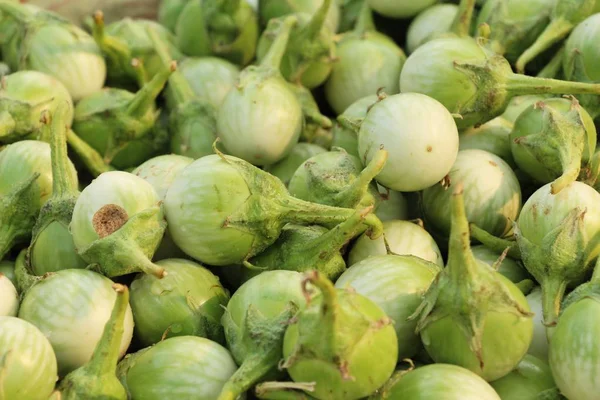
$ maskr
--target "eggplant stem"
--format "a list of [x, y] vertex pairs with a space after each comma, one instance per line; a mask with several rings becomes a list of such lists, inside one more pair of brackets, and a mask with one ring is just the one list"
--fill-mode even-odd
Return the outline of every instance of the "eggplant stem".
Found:
[[278, 71], [280, 70], [280, 66], [283, 56], [286, 51], [290, 35], [292, 30], [298, 21], [297, 17], [289, 16], [282, 21], [276, 36], [267, 53], [260, 64], [261, 67], [272, 69]]
[[376, 29], [371, 8], [368, 4], [368, 1], [364, 1], [363, 5], [361, 9], [354, 28], [353, 32], [359, 35], [362, 35], [370, 31], [375, 31]]
[[[175, 70], [169, 78], [169, 86], [174, 95], [176, 104], [180, 105], [193, 100], [197, 97], [196, 96], [191, 86], [179, 70]], [[173, 59], [165, 42], [158, 34], [154, 28], [148, 26], [147, 32], [153, 44], [154, 48], [162, 62], [164, 68], [168, 68]]]
[[324, 0], [321, 5], [319, 9], [314, 13], [308, 25], [304, 28], [303, 32], [309, 39], [316, 40], [326, 20], [329, 10], [331, 7], [332, 0]]
[[600, 94], [600, 84], [585, 83], [535, 77], [519, 74], [512, 73], [508, 77], [506, 85], [506, 90], [513, 96], [531, 94]]
[[548, 278], [541, 281], [542, 294], [542, 304], [543, 322], [546, 327], [552, 327], [556, 325], [560, 311], [560, 307], [567, 285], [565, 281]]
[[523, 52], [516, 62], [516, 68], [519, 73], [523, 73], [526, 65], [544, 51], [563, 38], [573, 29], [574, 24], [563, 18], [559, 18], [553, 20], [531, 46]]
[[69, 129], [67, 133], [67, 142], [79, 157], [82, 162], [84, 163], [88, 170], [94, 177], [98, 177], [102, 173], [114, 170], [112, 167], [105, 162], [100, 154], [86, 142], [80, 138], [76, 133]]
[[53, 189], [52, 198], [61, 198], [67, 196], [72, 196], [78, 192], [77, 182], [74, 176], [69, 173], [70, 169], [70, 163], [67, 150], [67, 133], [69, 130], [67, 123], [68, 114], [70, 110], [70, 105], [66, 101], [58, 104], [56, 108], [53, 116], [48, 114], [44, 120], [46, 127], [50, 127], [50, 137], [51, 159], [53, 182]]
[[469, 36], [474, 9], [476, 1], [474, 0], [461, 0], [459, 4], [458, 11], [454, 19], [450, 28], [450, 31], [460, 37], [464, 37]]
[[155, 106], [155, 100], [163, 89], [167, 81], [171, 75], [176, 69], [177, 65], [174, 60], [169, 66], [164, 68], [159, 72], [147, 83], [140, 89], [138, 91], [128, 105], [126, 113], [130, 116], [140, 118], [144, 116], [151, 108]]
[[124, 332], [124, 322], [127, 309], [129, 302], [129, 292], [127, 286], [115, 283], [111, 286], [116, 293], [116, 297], [112, 312], [104, 328], [103, 334], [97, 344], [91, 359], [89, 363], [85, 366], [89, 373], [99, 377], [106, 374], [116, 371], [116, 367], [120, 354], [121, 339]]

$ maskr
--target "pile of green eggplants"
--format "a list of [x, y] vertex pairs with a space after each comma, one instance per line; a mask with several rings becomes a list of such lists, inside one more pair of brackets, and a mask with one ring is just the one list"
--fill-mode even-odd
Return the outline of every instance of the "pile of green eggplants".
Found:
[[600, 0], [160, 0], [156, 20], [124, 18], [107, 24], [100, 9], [79, 26], [51, 11], [16, 1], [1, 0], [0, 15], [0, 400], [287, 400], [600, 400], [600, 156], [596, 127], [600, 118]]

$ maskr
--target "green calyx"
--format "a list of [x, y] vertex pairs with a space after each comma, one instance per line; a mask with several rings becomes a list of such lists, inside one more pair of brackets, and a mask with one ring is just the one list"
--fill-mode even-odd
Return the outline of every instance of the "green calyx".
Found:
[[[61, 269], [84, 268], [88, 265], [77, 254], [73, 240], [68, 229], [76, 201], [79, 194], [76, 176], [71, 173], [72, 166], [67, 155], [67, 136], [70, 105], [66, 103], [62, 103], [57, 106], [54, 116], [46, 112], [43, 119], [50, 132], [51, 159], [53, 182], [52, 196], [42, 208], [33, 229], [32, 240], [27, 252], [27, 257], [32, 272], [36, 275], [42, 275], [47, 272], [53, 272]], [[56, 243], [57, 238], [60, 238], [60, 243]]]
[[[365, 298], [353, 291], [338, 289], [322, 274], [316, 271], [310, 271], [305, 274], [303, 289], [307, 296], [307, 305], [294, 319], [286, 331], [284, 342], [284, 361], [279, 367], [287, 369], [291, 377], [297, 382], [316, 381], [316, 398], [340, 398], [355, 399], [364, 397], [376, 390], [389, 378], [397, 361], [397, 338], [390, 319], [380, 309]], [[308, 283], [320, 290], [319, 295], [309, 301]], [[363, 344], [373, 341], [381, 347], [376, 354], [372, 352], [372, 347], [364, 348]], [[362, 369], [358, 361], [366, 362], [370, 357], [373, 364], [378, 364], [376, 369], [370, 364], [368, 370]]]
[[103, 156], [105, 164], [110, 164], [117, 154], [121, 150], [129, 143], [146, 135], [151, 131], [157, 120], [159, 112], [155, 108], [155, 100], [162, 90], [172, 72], [176, 70], [176, 64], [174, 61], [169, 67], [162, 70], [157, 74], [135, 94], [119, 89], [106, 89], [88, 97], [79, 102], [75, 109], [75, 115], [73, 123], [73, 131]]
[[126, 286], [114, 283], [113, 288], [117, 294], [113, 310], [100, 339], [89, 362], [83, 366], [68, 374], [61, 382], [58, 389], [61, 393], [61, 399], [66, 400], [92, 399], [97, 400], [125, 400], [128, 396], [124, 387], [116, 376], [116, 372], [120, 346], [124, 330], [125, 315], [129, 304], [129, 293]]
[[[196, 159], [213, 153], [212, 147], [217, 135], [217, 123], [216, 118], [217, 110], [206, 100], [197, 97], [188, 81], [178, 69], [170, 75], [168, 84], [174, 99], [175, 107], [169, 116], [169, 131], [171, 143], [171, 150], [176, 154], [188, 156]], [[154, 29], [148, 28], [148, 34], [161, 61], [166, 68], [171, 62], [172, 57], [164, 40], [162, 40]]]
[[523, 51], [534, 42], [548, 24], [554, 0], [538, 0], [526, 2], [507, 0], [487, 0], [483, 6], [478, 16], [477, 25], [488, 24], [490, 31], [489, 40], [487, 46], [496, 53], [504, 56], [513, 63]]
[[591, 261], [588, 247], [588, 240], [584, 224], [584, 219], [586, 211], [576, 207], [565, 217], [561, 224], [546, 234], [539, 245], [534, 244], [521, 234], [518, 224], [515, 224], [514, 232], [520, 251], [523, 263], [528, 271], [542, 287], [542, 304], [544, 324], [548, 326], [556, 325], [560, 309], [560, 304], [568, 284], [577, 282], [583, 278], [591, 265]]
[[27, 250], [25, 249], [20, 252], [15, 261], [15, 268], [14, 268], [16, 283], [16, 287], [19, 293], [24, 294], [35, 284], [51, 274], [51, 273], [41, 276], [32, 275], [29, 269], [27, 261]]
[[306, 227], [293, 225], [286, 226], [275, 243], [270, 246], [263, 252], [244, 263], [246, 270], [241, 272], [248, 278], [264, 271], [282, 269], [301, 272], [312, 270], [318, 271], [329, 279], [335, 280], [345, 271], [346, 265], [341, 250], [349, 241], [367, 229], [367, 225], [376, 227], [377, 230], [383, 229], [380, 221], [372, 214], [373, 206], [357, 212], [347, 220], [339, 224], [329, 231], [325, 228], [317, 226]]
[[[538, 180], [543, 176], [553, 179], [550, 193], [555, 194], [578, 178], [583, 160], [589, 160], [595, 147], [596, 134], [593, 123], [586, 123], [583, 113], [587, 113], [573, 97], [568, 110], [564, 109], [559, 102], [538, 102], [532, 107], [526, 110], [517, 120], [511, 135], [513, 140], [513, 153], [517, 166]], [[521, 128], [522, 123], [524, 128], [528, 127], [529, 118], [539, 118], [539, 131], [531, 132]], [[530, 156], [537, 165], [528, 162]], [[587, 142], [594, 142], [592, 147]]]
[[576, 82], [569, 82], [552, 79], [533, 77], [512, 73], [510, 65], [504, 57], [487, 52], [485, 60], [478, 62], [466, 62], [454, 61], [455, 68], [469, 76], [477, 87], [476, 99], [469, 104], [461, 107], [458, 113], [462, 115], [461, 125], [476, 125], [483, 121], [487, 121], [494, 118], [504, 111], [511, 97], [518, 95], [549, 93], [553, 94], [574, 93], [600, 93], [600, 86]]
[[36, 181], [39, 177], [40, 173], [36, 172], [29, 178], [13, 186], [11, 191], [0, 197], [0, 259], [2, 259], [15, 244], [26, 242], [31, 236], [31, 231], [36, 221], [39, 211], [34, 205], [38, 200], [39, 195]]
[[130, 217], [121, 207], [110, 203], [101, 208], [94, 214], [93, 221], [94, 228], [100, 237], [86, 248], [78, 250], [82, 258], [90, 264], [89, 268], [109, 277], [113, 277], [141, 271], [161, 278], [166, 275], [165, 269], [151, 262], [151, 258], [162, 240], [166, 226], [161, 204], [144, 210]]
[[[296, 14], [298, 22], [289, 41], [281, 66], [283, 76], [288, 80], [294, 83], [303, 85], [311, 89], [321, 85], [327, 78], [331, 70], [331, 65], [335, 59], [335, 52], [334, 35], [325, 24], [327, 15], [331, 7], [332, 0], [324, 0], [319, 8], [311, 17], [306, 14]], [[276, 19], [271, 19], [259, 43], [258, 56], [259, 62], [262, 58], [271, 41], [276, 35], [282, 20], [287, 17], [281, 17]]]
[[244, 358], [239, 368], [224, 386], [217, 400], [235, 400], [241, 394], [247, 391], [259, 380], [269, 374], [276, 371], [278, 363], [282, 357], [283, 338], [289, 322], [297, 312], [298, 307], [291, 301], [280, 314], [272, 318], [265, 317], [253, 304], [248, 307], [244, 321], [244, 325], [238, 328], [233, 321], [228, 310], [224, 316], [223, 323], [230, 345], [237, 347], [235, 354], [244, 354]]
[[254, 58], [259, 31], [257, 17], [251, 6], [244, 1], [238, 0], [191, 0], [184, 7], [177, 21], [176, 27], [177, 43], [182, 52], [190, 56], [204, 56], [215, 55], [240, 65], [246, 65]]
[[118, 37], [107, 35], [105, 28], [104, 17], [103, 12], [99, 10], [94, 13], [94, 23], [92, 31], [92, 35], [98, 46], [101, 50], [107, 62], [107, 68], [110, 76], [118, 82], [123, 81], [132, 80], [140, 87], [147, 83], [148, 79], [148, 75], [144, 66], [139, 59], [134, 56], [130, 47]]
[[[24, 139], [31, 135], [39, 135], [43, 124], [40, 120], [40, 114], [48, 110], [53, 110], [59, 102], [64, 101], [71, 103], [71, 98], [66, 88], [53, 78], [48, 75], [35, 71], [20, 71], [10, 75], [2, 77], [0, 83], [0, 143], [10, 143]], [[72, 109], [67, 117], [67, 124], [71, 125], [72, 115]]]
[[319, 154], [304, 162], [296, 172], [290, 181], [289, 188], [291, 194], [304, 200], [327, 205], [349, 208], [368, 207], [376, 202], [372, 192], [373, 188], [372, 181], [382, 170], [388, 158], [388, 152], [384, 150], [379, 150], [368, 165], [363, 170], [359, 158], [350, 155], [342, 149], [334, 149], [330, 152]]
[[[274, 21], [274, 27], [272, 27], [272, 31], [275, 38], [268, 51], [257, 66], [254, 65], [247, 67], [241, 72], [237, 86], [242, 88], [248, 85], [248, 81], [258, 80], [259, 82], [274, 77], [281, 77], [280, 66], [289, 42], [290, 36], [294, 27], [298, 24], [298, 18], [295, 16], [287, 16], [286, 18]], [[291, 90], [294, 85], [289, 85]]]
[[[327, 206], [308, 202], [290, 196], [282, 182], [277, 178], [245, 161], [234, 157], [225, 156], [215, 148], [215, 152], [241, 175], [247, 184], [251, 194], [236, 212], [228, 216], [223, 224], [223, 228], [232, 228], [255, 235], [252, 247], [244, 259], [247, 260], [263, 251], [277, 240], [283, 227], [289, 223], [322, 225], [327, 227], [331, 227], [345, 221], [354, 215], [356, 211], [351, 209]], [[368, 233], [374, 238], [379, 237], [383, 231], [379, 224], [374, 223], [369, 226]]]
[[525, 66], [536, 57], [555, 43], [566, 37], [574, 27], [593, 13], [596, 2], [596, 0], [557, 0], [553, 10], [550, 23], [531, 46], [523, 52], [516, 62], [517, 71], [521, 73], [525, 70]]
[[479, 362], [479, 368], [484, 369], [483, 334], [487, 314], [491, 312], [510, 313], [522, 318], [533, 316], [530, 312], [522, 307], [499, 278], [494, 268], [476, 260], [470, 248], [469, 227], [464, 206], [462, 185], [458, 184], [454, 190], [451, 203], [452, 209], [452, 221], [449, 248], [448, 263], [445, 269], [439, 273], [425, 295], [422, 303], [410, 318], [418, 318], [417, 333], [422, 333], [430, 324], [449, 317], [453, 323], [457, 325], [464, 334], [471, 351]]

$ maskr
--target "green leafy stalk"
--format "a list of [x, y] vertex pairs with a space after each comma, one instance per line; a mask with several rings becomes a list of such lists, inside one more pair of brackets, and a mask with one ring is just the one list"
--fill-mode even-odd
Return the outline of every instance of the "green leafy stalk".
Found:
[[[83, 140], [89, 143], [98, 142], [97, 136], [105, 137], [104, 149], [96, 148], [103, 153], [104, 164], [110, 164], [118, 153], [129, 143], [150, 134], [155, 126], [159, 113], [155, 108], [155, 101], [172, 73], [176, 70], [176, 63], [172, 62], [168, 67], [162, 69], [154, 75], [152, 79], [134, 94], [118, 89], [106, 89], [79, 102], [76, 108], [73, 129]], [[94, 164], [94, 161], [86, 160], [86, 164]], [[90, 156], [85, 153], [79, 155]]]
[[573, 29], [574, 25], [570, 22], [561, 18], [552, 21], [544, 31], [533, 44], [524, 52], [520, 56], [516, 63], [516, 68], [519, 73], [523, 73], [527, 64], [553, 44], [565, 37]]
[[114, 170], [114, 168], [105, 162], [100, 154], [86, 142], [81, 139], [76, 133], [71, 130], [67, 131], [67, 141], [69, 145], [77, 155], [91, 174], [95, 177], [98, 177], [102, 173]]
[[117, 38], [106, 34], [105, 29], [104, 16], [102, 12], [98, 10], [94, 14], [94, 22], [92, 30], [92, 35], [94, 39], [109, 63], [110, 68], [123, 71], [134, 79], [141, 88], [148, 80], [148, 75], [142, 63], [132, 55], [131, 50], [128, 45]]
[[476, 226], [472, 222], [469, 226], [470, 232], [470, 237], [478, 241], [489, 249], [497, 253], [502, 253], [506, 250], [508, 256], [519, 261], [521, 258], [520, 250], [516, 241], [517, 240], [504, 239], [493, 236], [488, 232]]
[[[196, 99], [194, 92], [190, 84], [179, 70], [175, 70], [168, 78], [169, 86], [172, 90], [174, 95], [176, 104], [180, 105], [193, 100]], [[163, 66], [167, 67], [172, 63], [173, 59], [167, 46], [159, 36], [155, 29], [148, 27], [147, 32], [153, 44], [154, 48], [162, 62]]]
[[473, 13], [476, 1], [474, 0], [461, 0], [459, 4], [458, 10], [450, 28], [450, 32], [460, 37], [464, 37], [469, 36], [471, 29], [471, 24], [473, 17]]
[[298, 38], [302, 40], [316, 40], [320, 32], [324, 25], [330, 8], [333, 0], [323, 0], [322, 4], [313, 15], [310, 21], [298, 34]]
[[[84, 268], [87, 264], [78, 256], [68, 227], [71, 221], [74, 207], [79, 194], [77, 178], [67, 153], [67, 144], [68, 120], [70, 113], [70, 103], [58, 103], [53, 116], [48, 112], [43, 113], [44, 130], [49, 131], [53, 185], [53, 191], [51, 197], [42, 208], [33, 229], [32, 240], [28, 249], [27, 258], [31, 271], [38, 275], [58, 270], [56, 269]], [[36, 252], [40, 247], [44, 258], [34, 260]], [[50, 237], [59, 231], [63, 233], [60, 237], [59, 243], [54, 242], [57, 237]], [[54, 224], [51, 233], [43, 236], [46, 229], [50, 229], [50, 224]]]
[[374, 179], [384, 168], [388, 158], [389, 153], [385, 149], [381, 149], [376, 152], [372, 159], [360, 173], [356, 179], [351, 182], [348, 186], [336, 195], [336, 202], [342, 206], [347, 206], [343, 200], [344, 199], [352, 199], [355, 205], [359, 199], [363, 199], [366, 194], [367, 194], [369, 186]]
[[59, 386], [63, 400], [81, 400], [85, 399], [98, 400], [123, 400], [127, 399], [127, 392], [116, 376], [117, 363], [120, 355], [120, 347], [124, 329], [124, 324], [126, 313], [129, 303], [129, 292], [126, 286], [119, 284], [113, 284], [113, 288], [117, 294], [113, 310], [100, 339], [89, 362], [83, 366], [68, 374], [61, 382]]
[[173, 60], [168, 67], [164, 68], [158, 73], [136, 93], [134, 97], [128, 104], [126, 112], [131, 118], [141, 118], [150, 110], [155, 106], [155, 101], [163, 89], [166, 83], [172, 74], [177, 68], [177, 63]]
[[592, 14], [596, 0], [557, 0], [554, 7], [552, 19], [550, 23], [542, 33], [530, 47], [523, 52], [516, 62], [516, 70], [521, 73], [524, 72], [526, 65], [544, 51], [568, 35], [571, 30], [579, 23]]
[[[289, 322], [297, 312], [297, 307], [294, 303], [290, 303], [281, 314], [273, 318], [267, 318], [251, 304], [246, 312], [245, 323], [238, 337], [234, 329], [228, 329], [227, 336], [235, 342], [239, 342], [238, 346], [244, 346], [246, 356], [239, 368], [224, 386], [217, 400], [236, 400], [239, 395], [247, 391], [258, 381], [277, 368], [278, 363], [282, 356], [283, 337]], [[225, 329], [236, 324], [224, 322]], [[226, 311], [225, 318], [231, 319], [230, 314]]]
[[376, 28], [373, 17], [372, 11], [369, 5], [368, 6], [368, 1], [365, 1], [362, 6], [360, 13], [357, 20], [353, 32], [354, 34], [361, 35], [367, 32], [376, 30]]
[[346, 265], [340, 253], [341, 249], [352, 239], [366, 230], [369, 226], [379, 232], [383, 229], [381, 221], [372, 213], [374, 207], [372, 206], [355, 213], [354, 215], [331, 230], [321, 234], [317, 227], [302, 227], [290, 226], [286, 227], [277, 241], [263, 252], [243, 264], [248, 270], [245, 275], [253, 276], [263, 271], [281, 269], [303, 272], [310, 270], [317, 270], [330, 279], [336, 279], [345, 270]]
[[482, 340], [485, 323], [488, 312], [495, 311], [515, 314], [519, 317], [531, 317], [532, 314], [520, 306], [496, 275], [496, 271], [477, 261], [473, 255], [470, 245], [469, 226], [464, 206], [463, 187], [459, 182], [454, 190], [451, 203], [451, 209], [452, 217], [449, 244], [448, 263], [445, 269], [439, 273], [434, 282], [428, 290], [422, 302], [410, 319], [418, 318], [417, 332], [421, 332], [434, 322], [448, 317], [461, 328], [472, 352], [476, 357], [482, 370], [484, 366]]
[[292, 30], [298, 22], [297, 17], [289, 16], [282, 20], [276, 37], [269, 49], [269, 50], [263, 59], [260, 64], [260, 68], [272, 71], [279, 71], [281, 62], [286, 50]]
[[54, 115], [46, 112], [44, 118], [47, 129], [49, 128], [51, 133], [50, 135], [51, 161], [53, 181], [53, 188], [52, 199], [57, 200], [63, 198], [74, 198], [78, 193], [78, 189], [77, 182], [74, 175], [69, 173], [71, 167], [67, 152], [67, 133], [69, 129], [67, 118], [70, 106], [67, 102], [57, 105]]
[[[217, 110], [205, 99], [200, 99], [194, 92], [190, 84], [180, 71], [176, 69], [169, 78], [169, 87], [174, 95], [175, 105], [169, 117], [169, 131], [172, 145], [178, 142], [182, 143], [182, 147], [173, 149], [178, 154], [182, 152], [183, 143], [193, 142], [195, 145], [193, 150], [196, 156], [212, 154], [212, 144], [216, 138], [216, 118]], [[164, 66], [170, 65], [172, 58], [166, 43], [158, 35], [154, 29], [148, 27], [148, 34], [153, 43], [154, 47]]]

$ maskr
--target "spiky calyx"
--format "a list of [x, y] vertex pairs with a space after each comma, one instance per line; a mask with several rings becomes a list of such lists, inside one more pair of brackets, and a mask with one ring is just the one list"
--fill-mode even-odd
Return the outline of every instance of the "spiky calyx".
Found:
[[373, 179], [379, 174], [384, 167], [389, 153], [385, 150], [379, 150], [368, 165], [363, 169], [360, 160], [356, 157], [349, 155], [345, 150], [337, 148], [330, 152], [319, 154], [304, 162], [296, 172], [290, 181], [289, 188], [291, 194], [301, 199], [327, 205], [351, 208], [365, 207], [375, 204], [376, 189], [372, 184]]
[[[482, 43], [469, 38], [456, 38], [448, 37], [429, 42], [418, 49], [408, 58], [402, 70], [400, 83], [403, 91], [416, 92], [428, 95], [436, 99], [446, 106], [453, 113], [460, 114], [460, 118], [455, 121], [460, 129], [479, 125], [493, 119], [504, 111], [510, 99], [515, 96], [530, 94], [600, 94], [600, 85], [534, 77], [513, 73], [509, 62], [503, 57], [493, 53], [484, 47]], [[435, 59], [435, 63], [429, 63], [425, 70], [422, 65], [425, 59]], [[460, 86], [467, 90], [454, 90]]]
[[[318, 10], [311, 17], [307, 14], [297, 13], [298, 23], [293, 32], [285, 52], [281, 67], [283, 75], [288, 81], [313, 89], [321, 85], [327, 78], [332, 68], [332, 64], [335, 60], [335, 48], [333, 32], [325, 24], [327, 14], [331, 7], [332, 0], [324, 0]], [[257, 56], [261, 60], [277, 33], [279, 26], [285, 17], [270, 19], [267, 28], [263, 33], [259, 42]]]
[[254, 57], [259, 34], [258, 19], [255, 12], [247, 2], [238, 0], [216, 0], [212, 1], [198, 0], [191, 0], [184, 7], [177, 22], [175, 30], [177, 37], [177, 44], [183, 53], [189, 56], [204, 56], [215, 55], [226, 59], [242, 66], [248, 64]]
[[[222, 227], [230, 227], [256, 235], [252, 248], [245, 258], [247, 260], [263, 251], [269, 246], [274, 243], [281, 233], [282, 228], [288, 223], [312, 224], [332, 227], [347, 220], [355, 214], [355, 210], [351, 209], [334, 207], [303, 201], [290, 196], [284, 184], [276, 178], [241, 159], [224, 155], [214, 148], [221, 159], [236, 169], [246, 182], [251, 194], [236, 212], [228, 216]], [[383, 231], [380, 221], [373, 216], [366, 220], [368, 228], [368, 234], [375, 238], [379, 237]]]
[[[494, 269], [483, 263], [476, 260], [470, 248], [469, 228], [464, 206], [462, 183], [455, 186], [452, 198], [452, 220], [447, 267], [439, 273], [425, 295], [424, 299], [411, 318], [418, 318], [417, 331], [421, 336], [429, 354], [437, 362], [455, 363], [472, 370], [490, 381], [509, 372], [520, 360], [527, 350], [532, 333], [531, 313], [523, 296], [517, 298], [515, 294], [518, 290], [511, 282], [501, 277]], [[500, 324], [510, 322], [513, 329], [528, 343], [515, 343], [511, 350], [514, 359], [506, 360], [493, 354], [495, 350], [490, 344], [495, 345], [494, 340], [484, 344], [484, 330], [503, 328]], [[470, 350], [471, 355], [460, 354], [454, 349], [445, 348], [438, 335], [442, 326], [460, 332], [464, 337], [455, 337], [456, 343], [465, 343], [456, 347]], [[495, 316], [499, 314], [514, 315], [518, 321]], [[513, 361], [514, 365], [506, 365]]]
[[[531, 107], [525, 110], [517, 120], [511, 134], [513, 155], [516, 163], [524, 171], [537, 180], [546, 183], [554, 179], [552, 183], [552, 195], [557, 193], [579, 177], [582, 162], [589, 160], [596, 145], [596, 130], [592, 120], [585, 110], [581, 108], [577, 100], [573, 97], [571, 101], [564, 99], [551, 99], [538, 102]], [[538, 130], [530, 129], [534, 127]]]
[[149, 261], [161, 242], [166, 228], [166, 223], [161, 205], [149, 208], [129, 217], [125, 211], [117, 205], [109, 204], [95, 212], [93, 224], [99, 238], [91, 243], [87, 248], [77, 250], [84, 260], [90, 264], [90, 268], [108, 277], [113, 277], [141, 271], [161, 278], [166, 274], [165, 269]]
[[99, 48], [100, 48], [107, 63], [107, 69], [109, 77], [117, 83], [130, 83], [131, 80], [141, 88], [148, 80], [147, 74], [143, 64], [134, 56], [131, 47], [119, 38], [114, 36], [107, 35], [105, 30], [104, 13], [99, 10], [94, 13], [93, 18], [94, 24], [92, 30], [92, 35]]
[[579, 281], [591, 267], [590, 256], [587, 246], [588, 240], [584, 222], [586, 211], [577, 207], [572, 210], [556, 228], [548, 232], [543, 238], [540, 245], [537, 245], [521, 234], [518, 224], [515, 224], [515, 235], [525, 267], [542, 286], [542, 305], [545, 325], [550, 326], [556, 325], [560, 311], [560, 304], [568, 284]]
[[263, 252], [244, 263], [247, 269], [244, 275], [248, 278], [267, 270], [282, 269], [303, 272], [310, 270], [316, 270], [323, 274], [329, 279], [336, 280], [347, 267], [341, 253], [341, 249], [352, 239], [367, 229], [367, 224], [377, 226], [382, 223], [372, 214], [373, 206], [357, 212], [347, 220], [339, 224], [328, 232], [326, 228], [315, 226], [308, 227], [293, 225], [289, 225], [285, 227], [277, 241]]
[[171, 73], [177, 69], [174, 61], [169, 67], [162, 70], [157, 74], [135, 94], [119, 89], [105, 89], [80, 101], [76, 107], [73, 128], [74, 132], [102, 155], [106, 164], [111, 164], [117, 153], [121, 150], [130, 142], [136, 139], [140, 139], [151, 131], [157, 120], [159, 113], [155, 108], [155, 100], [163, 89]]
[[[206, 100], [198, 98], [195, 94], [189, 82], [180, 71], [176, 69], [169, 78], [169, 88], [173, 96], [175, 106], [169, 116], [169, 124], [168, 128], [171, 141], [171, 150], [176, 154], [185, 155], [196, 159], [213, 153], [212, 147], [217, 135], [216, 109]], [[173, 56], [166, 42], [160, 37], [155, 29], [148, 28], [147, 33], [150, 38], [163, 66], [167, 67], [172, 61]]]
[[35, 224], [39, 211], [40, 210], [32, 205], [39, 201], [39, 195], [36, 182], [40, 175], [38, 171], [28, 179], [15, 185], [12, 190], [0, 198], [0, 259], [4, 257], [11, 249], [15, 244], [27, 241], [31, 236], [31, 231]]
[[533, 43], [548, 23], [554, 2], [550, 0], [538, 0], [523, 2], [508, 0], [487, 0], [478, 15], [477, 25], [487, 24], [490, 29], [488, 44], [489, 48], [498, 54], [503, 55], [513, 63], [523, 51]]
[[270, 374], [276, 373], [278, 363], [281, 359], [284, 334], [289, 323], [296, 314], [299, 307], [291, 301], [286, 308], [278, 315], [272, 318], [265, 317], [257, 308], [252, 305], [247, 309], [244, 325], [238, 328], [233, 321], [228, 311], [224, 314], [223, 323], [228, 339], [229, 345], [236, 348], [235, 354], [244, 354], [240, 367], [224, 386], [218, 400], [236, 400], [237, 396], [246, 391], [262, 378]]
[[128, 397], [125, 389], [117, 377], [116, 372], [120, 345], [124, 330], [125, 315], [129, 304], [129, 292], [126, 286], [114, 283], [113, 288], [117, 294], [115, 304], [111, 316], [106, 324], [102, 335], [89, 362], [83, 366], [68, 374], [61, 382], [58, 389], [61, 393], [61, 400], [78, 400], [82, 399], [101, 400], [124, 400]]
[[380, 308], [366, 298], [352, 291], [336, 289], [330, 281], [317, 271], [310, 271], [305, 274], [304, 289], [307, 294], [309, 283], [320, 289], [321, 295], [311, 300], [305, 309], [301, 311], [286, 331], [283, 349], [285, 360], [281, 365], [296, 382], [316, 382], [314, 396], [318, 398], [333, 398], [356, 399], [369, 395], [384, 383], [391, 375], [397, 361], [397, 338], [390, 320]]

